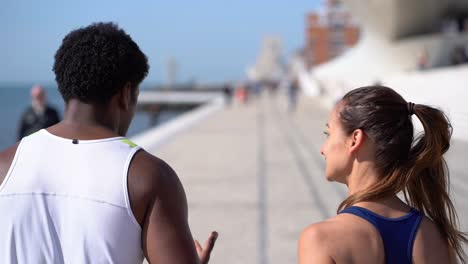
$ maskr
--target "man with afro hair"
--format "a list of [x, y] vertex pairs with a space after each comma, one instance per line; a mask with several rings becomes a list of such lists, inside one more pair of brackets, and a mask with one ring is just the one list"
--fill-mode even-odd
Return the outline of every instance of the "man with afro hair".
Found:
[[194, 243], [188, 223], [187, 202], [183, 187], [178, 177], [168, 164], [147, 152], [124, 137], [134, 115], [139, 89], [139, 85], [146, 76], [149, 68], [146, 57], [129, 35], [113, 23], [96, 23], [73, 31], [66, 36], [56, 54], [53, 69], [60, 92], [65, 102], [65, 111], [63, 120], [57, 124], [27, 136], [13, 146], [0, 153], [0, 246], [0, 263], [141, 263], [144, 256], [152, 263], [207, 263], [218, 233], [212, 231], [203, 249], [198, 242]]

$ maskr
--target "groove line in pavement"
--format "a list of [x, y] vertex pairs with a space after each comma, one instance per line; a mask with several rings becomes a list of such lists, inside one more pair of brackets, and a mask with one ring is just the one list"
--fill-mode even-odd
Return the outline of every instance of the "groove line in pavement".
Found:
[[281, 132], [287, 143], [292, 154], [293, 154], [296, 165], [308, 190], [311, 199], [316, 205], [323, 219], [331, 217], [330, 216], [324, 202], [320, 196], [315, 188], [314, 183], [312, 180], [312, 175], [300, 153], [300, 151], [298, 147], [292, 138], [293, 136], [292, 134], [287, 132], [279, 117], [280, 112], [277, 106], [274, 102], [270, 102], [271, 107], [275, 121], [275, 123]]
[[265, 116], [262, 102], [260, 100], [257, 104], [257, 117], [256, 115], [257, 123], [257, 162], [258, 166], [257, 177], [258, 213], [258, 263], [261, 264], [269, 264], [268, 253], [268, 231], [267, 200], [267, 171], [265, 154], [266, 156], [266, 145]]

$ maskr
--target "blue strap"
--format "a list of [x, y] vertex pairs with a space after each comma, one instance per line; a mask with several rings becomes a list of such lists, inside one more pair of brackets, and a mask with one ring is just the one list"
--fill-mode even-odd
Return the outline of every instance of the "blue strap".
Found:
[[417, 214], [416, 218], [414, 222], [413, 227], [411, 231], [408, 243], [407, 254], [409, 260], [412, 261], [412, 255], [414, 242], [416, 235], [417, 231], [422, 220], [423, 216], [420, 212], [415, 209], [413, 210], [416, 210]]
[[387, 264], [391, 264], [395, 263], [402, 264], [406, 263], [411, 264], [412, 262], [412, 250], [416, 233], [422, 218], [422, 214], [416, 209], [412, 208], [410, 212], [402, 217], [394, 218], [387, 218], [379, 215], [367, 209], [356, 206], [352, 206], [341, 211], [340, 213], [347, 213], [355, 215], [364, 219], [373, 225], [381, 235], [385, 251], [385, 259]]

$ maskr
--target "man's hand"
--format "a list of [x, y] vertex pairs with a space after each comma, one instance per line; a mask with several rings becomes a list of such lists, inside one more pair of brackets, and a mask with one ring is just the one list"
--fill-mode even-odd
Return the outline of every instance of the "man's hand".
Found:
[[211, 253], [215, 244], [216, 240], [218, 236], [218, 233], [214, 231], [210, 235], [208, 239], [205, 243], [204, 248], [202, 248], [198, 241], [194, 240], [195, 245], [200, 261], [201, 264], [206, 264], [209, 262], [210, 256]]

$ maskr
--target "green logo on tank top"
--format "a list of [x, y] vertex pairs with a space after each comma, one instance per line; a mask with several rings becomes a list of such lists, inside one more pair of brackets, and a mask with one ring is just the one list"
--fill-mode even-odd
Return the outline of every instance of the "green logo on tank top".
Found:
[[128, 145], [132, 148], [137, 147], [138, 145], [126, 138], [121, 139], [122, 142]]

